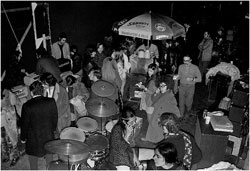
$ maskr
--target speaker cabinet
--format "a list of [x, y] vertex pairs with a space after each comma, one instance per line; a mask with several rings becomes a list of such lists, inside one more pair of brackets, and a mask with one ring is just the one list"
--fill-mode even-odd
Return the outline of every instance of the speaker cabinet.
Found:
[[241, 108], [233, 105], [232, 104], [229, 110], [229, 120], [236, 122], [241, 123], [244, 117], [245, 112], [245, 108]]
[[248, 105], [249, 99], [249, 93], [244, 91], [239, 91], [241, 90], [234, 89], [233, 92], [231, 100], [232, 104], [236, 106], [242, 107], [246, 107]]

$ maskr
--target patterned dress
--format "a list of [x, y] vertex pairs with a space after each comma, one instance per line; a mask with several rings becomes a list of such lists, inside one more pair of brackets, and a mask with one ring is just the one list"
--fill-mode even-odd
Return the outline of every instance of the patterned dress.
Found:
[[125, 140], [122, 135], [122, 129], [120, 125], [118, 124], [116, 124], [113, 128], [111, 132], [110, 139], [110, 147], [109, 158], [109, 162], [115, 166], [124, 165], [129, 166], [127, 167], [133, 168], [133, 153], [132, 148], [131, 148], [129, 143], [126, 141]]

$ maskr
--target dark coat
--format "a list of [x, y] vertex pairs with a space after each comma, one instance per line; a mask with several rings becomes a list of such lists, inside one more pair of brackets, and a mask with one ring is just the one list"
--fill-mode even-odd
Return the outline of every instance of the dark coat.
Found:
[[56, 103], [54, 99], [41, 96], [40, 96], [33, 98], [25, 103], [22, 108], [21, 117], [21, 140], [24, 141], [26, 140], [26, 154], [41, 157], [45, 155], [46, 154], [46, 150], [44, 149], [44, 145], [47, 141], [55, 139], [54, 138], [54, 131], [55, 131], [57, 127], [58, 113]]
[[52, 74], [57, 80], [58, 82], [62, 81], [62, 78], [60, 76], [61, 72], [59, 68], [58, 64], [55, 58], [51, 57], [42, 57], [44, 58], [40, 58], [37, 62], [36, 67], [36, 74], [41, 75], [46, 72], [48, 72]]

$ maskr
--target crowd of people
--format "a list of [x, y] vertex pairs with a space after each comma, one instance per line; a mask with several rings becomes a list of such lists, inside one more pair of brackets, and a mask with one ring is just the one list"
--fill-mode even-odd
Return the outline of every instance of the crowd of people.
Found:
[[[23, 151], [26, 144], [25, 150], [29, 157], [30, 169], [37, 169], [37, 161], [39, 157], [46, 156], [47, 165], [52, 160], [44, 148], [44, 143], [50, 140], [57, 139], [63, 129], [75, 125], [78, 118], [88, 115], [87, 111], [81, 110], [88, 100], [99, 97], [91, 90], [91, 86], [100, 80], [109, 82], [114, 88], [114, 93], [108, 98], [117, 104], [120, 109], [119, 120], [112, 130], [110, 137], [110, 149], [108, 160], [112, 167], [118, 169], [134, 169], [140, 165], [140, 149], [131, 147], [131, 139], [135, 122], [135, 110], [122, 104], [131, 97], [131, 92], [136, 85], [131, 85], [132, 74], [142, 74], [145, 79], [144, 83], [139, 81], [137, 87], [142, 92], [139, 103], [140, 110], [144, 110], [149, 124], [146, 135], [142, 140], [155, 143], [154, 154], [147, 162], [148, 168], [156, 170], [185, 169], [191, 169], [192, 165], [200, 161], [202, 154], [193, 137], [179, 129], [179, 121], [186, 117], [191, 112], [196, 83], [202, 82], [204, 75], [216, 58], [217, 62], [225, 60], [223, 41], [223, 28], [219, 28], [217, 36], [212, 40], [209, 31], [204, 31], [204, 36], [196, 46], [196, 50], [201, 52], [196, 57], [192, 51], [193, 45], [188, 34], [190, 24], [186, 24], [186, 37], [156, 42], [152, 41], [126, 37], [115, 40], [107, 38], [93, 46], [89, 44], [82, 56], [77, 46], [67, 44], [67, 36], [64, 32], [58, 36], [58, 41], [53, 44], [50, 53], [40, 47], [37, 51], [36, 73], [38, 77], [28, 85], [28, 94], [23, 101], [19, 102], [19, 109], [15, 110], [16, 114], [14, 118], [20, 122], [14, 129], [21, 132], [14, 135], [18, 138], [9, 138], [15, 150]], [[18, 95], [11, 99], [11, 95], [15, 95], [12, 88], [19, 85], [25, 85], [22, 81], [23, 77], [29, 77], [29, 73], [21, 72], [21, 68], [18, 64], [20, 53], [15, 52], [13, 58], [17, 62], [11, 62], [12, 67], [6, 73], [6, 79], [2, 80], [5, 90], [5, 108], [18, 107]], [[7, 155], [1, 155], [12, 160], [12, 166], [17, 162], [18, 155], [14, 158]], [[7, 131], [9, 126], [7, 122], [4, 127]], [[177, 91], [179, 94], [177, 103], [176, 97]], [[2, 137], [2, 142], [6, 141], [6, 137]], [[74, 103], [73, 100], [79, 100], [79, 103]], [[199, 62], [192, 63], [192, 59]], [[5, 115], [10, 112], [6, 110]]]

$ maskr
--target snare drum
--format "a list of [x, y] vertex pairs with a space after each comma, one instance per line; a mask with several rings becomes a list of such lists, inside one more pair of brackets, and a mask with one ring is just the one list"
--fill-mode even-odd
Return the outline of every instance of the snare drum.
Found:
[[111, 131], [114, 126], [118, 121], [117, 118], [116, 120], [112, 120], [108, 122], [107, 123], [105, 126], [105, 130], [109, 133], [111, 133]]
[[109, 143], [108, 138], [104, 137], [106, 136], [95, 134], [97, 135], [93, 135], [87, 138], [85, 143], [90, 146], [91, 149], [90, 158], [95, 161], [99, 161], [101, 159], [105, 158], [108, 154], [109, 147]]
[[94, 132], [98, 129], [98, 124], [96, 120], [90, 117], [86, 116], [84, 117], [82, 117], [78, 119], [76, 124], [78, 127], [79, 128], [87, 134], [90, 134]]
[[61, 132], [60, 135], [60, 139], [68, 139], [84, 142], [85, 140], [85, 134], [80, 128], [72, 127], [66, 127], [68, 128], [64, 128]]

